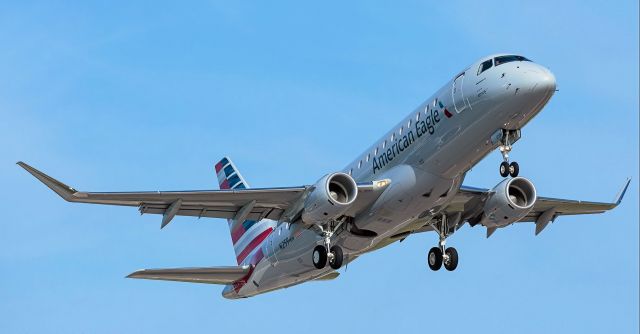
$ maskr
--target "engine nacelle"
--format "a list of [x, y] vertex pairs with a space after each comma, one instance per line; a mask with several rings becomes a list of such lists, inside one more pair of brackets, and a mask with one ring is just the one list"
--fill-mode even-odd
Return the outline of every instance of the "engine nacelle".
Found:
[[343, 173], [334, 173], [323, 176], [314, 186], [314, 189], [308, 196], [305, 201], [302, 216], [303, 222], [307, 224], [320, 224], [337, 218], [344, 214], [355, 200], [358, 193], [358, 188], [356, 182], [350, 175]]
[[527, 215], [532, 210], [537, 198], [536, 190], [532, 182], [525, 178], [521, 177], [506, 179], [492, 189], [493, 193], [490, 198], [486, 201], [484, 208], [484, 216], [482, 220], [482, 224], [488, 227], [500, 227], [508, 225], [521, 219]]

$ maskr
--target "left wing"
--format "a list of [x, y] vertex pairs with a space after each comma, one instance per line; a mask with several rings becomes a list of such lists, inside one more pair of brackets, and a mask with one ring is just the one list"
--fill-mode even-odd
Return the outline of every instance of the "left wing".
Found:
[[307, 187], [300, 187], [230, 190], [178, 191], [113, 192], [85, 192], [79, 191], [47, 175], [23, 162], [16, 163], [26, 170], [67, 201], [72, 202], [126, 206], [138, 206], [141, 214], [148, 213], [168, 215], [173, 219], [174, 215], [219, 218], [234, 218], [240, 209], [249, 203], [254, 203], [245, 219], [258, 220], [265, 218], [278, 220], [286, 209], [301, 196]]
[[[271, 220], [289, 219], [294, 220], [302, 209], [303, 202], [307, 194], [312, 190], [313, 186], [270, 188], [235, 189], [225, 190], [120, 192], [87, 192], [79, 191], [53, 178], [23, 162], [16, 163], [26, 170], [67, 201], [72, 202], [126, 206], [137, 206], [141, 214], [148, 213], [163, 215], [161, 227], [165, 226], [176, 216], [189, 216], [234, 219], [240, 218], [250, 220], [273, 219]], [[362, 208], [377, 198], [388, 183], [376, 181], [357, 185], [359, 194], [353, 208]]]

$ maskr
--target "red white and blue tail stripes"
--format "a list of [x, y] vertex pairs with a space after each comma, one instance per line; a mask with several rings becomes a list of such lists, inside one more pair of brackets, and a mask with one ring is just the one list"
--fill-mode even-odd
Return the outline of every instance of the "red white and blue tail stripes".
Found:
[[[270, 220], [264, 219], [260, 221], [251, 220], [239, 221], [228, 219], [229, 227], [234, 248], [238, 264], [255, 264], [260, 261], [263, 256], [260, 246], [273, 230], [277, 222]], [[228, 157], [224, 157], [215, 166], [216, 173], [218, 178], [220, 189], [247, 189], [248, 185], [233, 163]]]

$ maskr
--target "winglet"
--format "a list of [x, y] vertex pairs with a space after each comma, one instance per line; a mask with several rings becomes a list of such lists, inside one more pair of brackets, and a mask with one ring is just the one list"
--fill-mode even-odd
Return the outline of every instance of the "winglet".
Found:
[[620, 204], [630, 184], [631, 180], [630, 176], [629, 178], [627, 178], [625, 185], [618, 195], [614, 201], [614, 202], [616, 206]]
[[20, 160], [17, 164], [35, 177], [55, 192], [60, 196], [67, 201], [73, 201], [74, 195], [77, 191], [71, 187], [49, 176], [25, 163]]

